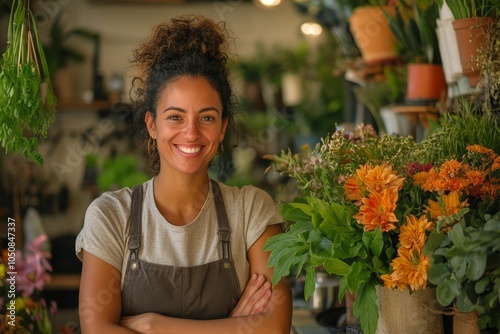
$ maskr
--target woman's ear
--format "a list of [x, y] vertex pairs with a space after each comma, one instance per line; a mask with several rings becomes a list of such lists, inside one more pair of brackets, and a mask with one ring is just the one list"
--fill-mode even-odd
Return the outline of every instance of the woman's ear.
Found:
[[155, 122], [154, 116], [151, 112], [147, 111], [145, 115], [145, 120], [146, 126], [150, 136], [154, 139], [156, 139], [156, 135]]

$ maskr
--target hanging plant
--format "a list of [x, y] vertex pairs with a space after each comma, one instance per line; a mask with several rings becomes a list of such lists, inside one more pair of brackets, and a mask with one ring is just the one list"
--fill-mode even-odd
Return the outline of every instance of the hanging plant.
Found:
[[6, 153], [13, 152], [21, 153], [26, 158], [30, 158], [39, 164], [43, 164], [43, 159], [38, 150], [39, 140], [46, 139], [49, 128], [55, 119], [56, 98], [53, 92], [47, 63], [39, 37], [34, 16], [29, 7], [29, 1], [23, 0], [14, 0], [12, 6], [8, 27], [7, 48], [0, 61], [0, 142]]

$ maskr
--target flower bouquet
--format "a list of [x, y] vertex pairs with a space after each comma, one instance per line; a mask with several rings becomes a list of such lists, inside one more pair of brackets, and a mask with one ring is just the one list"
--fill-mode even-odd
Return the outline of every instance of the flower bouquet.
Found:
[[[376, 286], [413, 291], [427, 288], [428, 274], [432, 266], [430, 250], [436, 252], [443, 247], [447, 233], [455, 224], [466, 225], [462, 218], [475, 221], [477, 225], [484, 225], [484, 214], [499, 212], [498, 159], [493, 154], [488, 157], [489, 170], [471, 167], [458, 181], [455, 176], [457, 163], [468, 155], [475, 155], [482, 149], [500, 153], [500, 128], [494, 115], [480, 116], [466, 108], [462, 114], [445, 114], [439, 129], [418, 144], [412, 137], [388, 136], [378, 137], [370, 126], [360, 126], [352, 133], [340, 130], [325, 138], [311, 151], [307, 146], [300, 152], [282, 151], [280, 155], [267, 156], [275, 170], [291, 178], [299, 190], [299, 195], [290, 202], [281, 204], [280, 213], [290, 224], [285, 232], [269, 239], [264, 249], [271, 252], [268, 265], [275, 267], [273, 283], [289, 273], [294, 267], [298, 275], [305, 271], [306, 279], [304, 295], [307, 300], [315, 290], [314, 280], [317, 267], [340, 277], [339, 299], [343, 298], [347, 291], [358, 294], [352, 310], [365, 334], [375, 333], [379, 316], [377, 304]], [[463, 160], [462, 166], [468, 166], [469, 160]], [[431, 178], [442, 174], [444, 179]], [[473, 197], [480, 193], [486, 196]], [[435, 187], [427, 187], [431, 182]]]
[[6, 334], [29, 333], [52, 334], [52, 326], [50, 315], [54, 315], [57, 309], [54, 301], [49, 306], [41, 294], [44, 286], [50, 279], [48, 272], [52, 270], [48, 260], [49, 254], [40, 250], [40, 247], [47, 237], [42, 235], [29, 244], [24, 252], [18, 250], [14, 251], [11, 246], [0, 254], [0, 332]]

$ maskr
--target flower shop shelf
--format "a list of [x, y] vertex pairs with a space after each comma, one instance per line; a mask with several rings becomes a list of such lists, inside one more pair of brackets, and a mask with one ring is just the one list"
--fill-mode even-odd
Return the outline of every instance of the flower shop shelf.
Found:
[[438, 107], [430, 105], [401, 105], [399, 106], [394, 106], [392, 109], [394, 113], [398, 113], [403, 114], [410, 119], [410, 121], [414, 122], [416, 127], [415, 134], [415, 138], [418, 142], [424, 137], [426, 132], [429, 128], [430, 124], [429, 120], [433, 120], [437, 121], [439, 117], [440, 113], [440, 109]]

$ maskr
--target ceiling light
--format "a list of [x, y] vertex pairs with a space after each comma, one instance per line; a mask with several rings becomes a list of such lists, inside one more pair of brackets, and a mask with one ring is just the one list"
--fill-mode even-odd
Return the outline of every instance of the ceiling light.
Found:
[[311, 36], [319, 36], [322, 32], [322, 26], [317, 23], [310, 22], [306, 22], [301, 25], [301, 31], [304, 35]]

